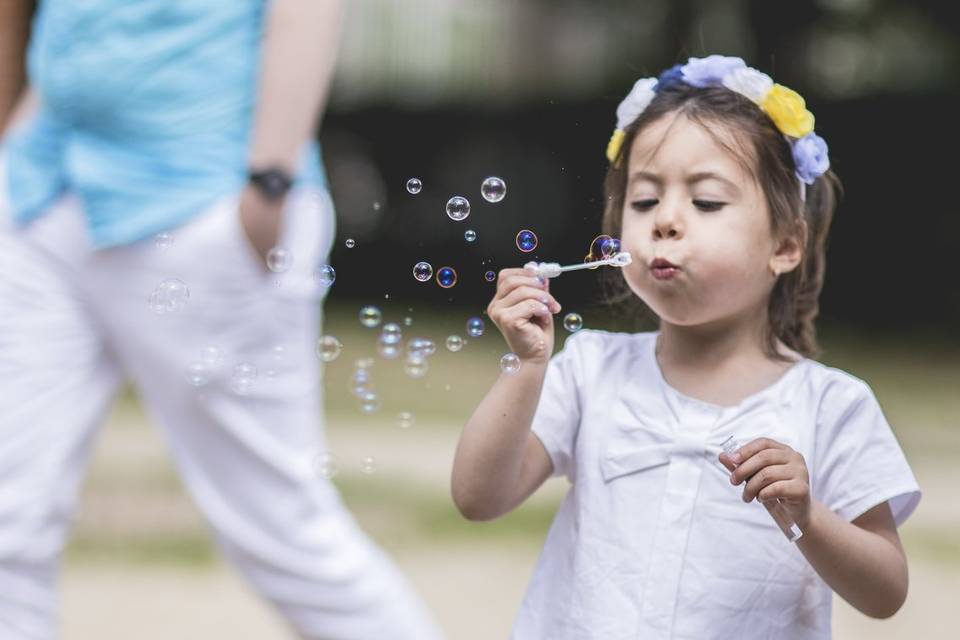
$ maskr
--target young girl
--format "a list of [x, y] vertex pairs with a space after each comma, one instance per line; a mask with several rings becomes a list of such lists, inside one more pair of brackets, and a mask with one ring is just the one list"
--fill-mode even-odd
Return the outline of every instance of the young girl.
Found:
[[[816, 134], [802, 97], [734, 58], [710, 55], [638, 82], [617, 110], [617, 129], [609, 145], [604, 228], [634, 259], [621, 273], [629, 290], [660, 318], [659, 331], [635, 334], [580, 331], [553, 358], [553, 315], [561, 310], [546, 282], [521, 269], [503, 269], [488, 313], [522, 362], [518, 372], [502, 375], [473, 414], [460, 439], [452, 475], [452, 493], [459, 510], [470, 520], [494, 519], [517, 507], [551, 475], [565, 475], [572, 485], [552, 525], [512, 633], [516, 639], [673, 638], [830, 638], [832, 590], [871, 618], [892, 617], [907, 597], [907, 562], [896, 530], [920, 502], [920, 490], [873, 392], [863, 380], [819, 362], [814, 326], [824, 274], [825, 246], [839, 182], [828, 169], [826, 144]], [[784, 509], [803, 534], [793, 544], [783, 534], [770, 513]], [[730, 458], [720, 447], [731, 435], [744, 445]]]

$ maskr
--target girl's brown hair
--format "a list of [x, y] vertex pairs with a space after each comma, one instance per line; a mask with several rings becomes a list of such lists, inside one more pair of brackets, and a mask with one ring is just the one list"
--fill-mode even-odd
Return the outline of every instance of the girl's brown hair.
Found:
[[[777, 240], [794, 235], [803, 247], [803, 258], [795, 269], [779, 276], [770, 296], [768, 308], [769, 321], [764, 333], [763, 348], [767, 356], [778, 361], [790, 361], [776, 349], [778, 338], [790, 348], [806, 357], [816, 359], [823, 353], [817, 342], [814, 322], [819, 312], [818, 300], [824, 281], [827, 238], [837, 200], [842, 191], [838, 177], [830, 170], [806, 187], [806, 201], [801, 200], [800, 189], [790, 145], [769, 117], [747, 98], [724, 87], [695, 88], [681, 82], [660, 89], [652, 102], [628, 128], [618, 154], [609, 167], [604, 185], [606, 203], [602, 221], [603, 233], [619, 239], [622, 229], [622, 217], [629, 167], [626, 161], [638, 132], [666, 115], [675, 112], [699, 124], [738, 160], [762, 189], [770, 212], [772, 234]], [[628, 289], [619, 270], [604, 270], [613, 277], [606, 282], [610, 301], [640, 300]], [[711, 125], [726, 127], [740, 144], [735, 146], [711, 129]], [[641, 311], [650, 311], [641, 301]]]

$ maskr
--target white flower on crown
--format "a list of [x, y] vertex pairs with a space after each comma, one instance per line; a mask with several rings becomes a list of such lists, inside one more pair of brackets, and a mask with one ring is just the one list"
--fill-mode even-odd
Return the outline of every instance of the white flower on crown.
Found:
[[637, 81], [629, 93], [621, 102], [616, 110], [617, 120], [616, 128], [622, 131], [638, 118], [648, 106], [655, 96], [654, 88], [657, 83], [657, 78], [644, 78]]
[[755, 103], [760, 105], [773, 86], [773, 80], [768, 75], [749, 67], [744, 67], [733, 71], [723, 77], [722, 84], [729, 89], [746, 97]]

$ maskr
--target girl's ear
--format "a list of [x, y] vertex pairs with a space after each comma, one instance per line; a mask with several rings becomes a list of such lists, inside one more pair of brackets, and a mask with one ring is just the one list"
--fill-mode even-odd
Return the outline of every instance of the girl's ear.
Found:
[[803, 257], [807, 239], [808, 228], [805, 220], [801, 220], [795, 233], [788, 234], [780, 240], [776, 250], [770, 260], [769, 264], [771, 271], [777, 274], [781, 274], [792, 271], [799, 265]]

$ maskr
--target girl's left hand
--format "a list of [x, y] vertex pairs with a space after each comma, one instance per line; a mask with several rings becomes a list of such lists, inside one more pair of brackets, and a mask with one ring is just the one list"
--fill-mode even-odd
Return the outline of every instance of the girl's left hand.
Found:
[[798, 526], [802, 529], [809, 519], [811, 501], [808, 470], [803, 455], [788, 446], [768, 438], [759, 438], [749, 442], [738, 450], [739, 458], [729, 456], [725, 453], [720, 453], [720, 462], [731, 471], [730, 481], [734, 486], [746, 482], [742, 496], [745, 503], [756, 499], [763, 503], [779, 498], [790, 512]]

